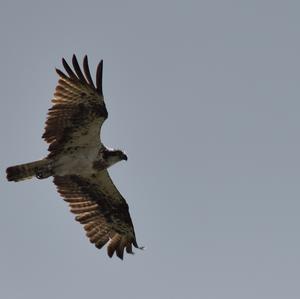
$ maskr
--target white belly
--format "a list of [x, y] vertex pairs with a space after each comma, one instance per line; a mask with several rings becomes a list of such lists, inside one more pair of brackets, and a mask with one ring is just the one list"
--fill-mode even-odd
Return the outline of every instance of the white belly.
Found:
[[95, 169], [93, 168], [93, 164], [97, 159], [98, 152], [98, 148], [87, 148], [81, 149], [71, 154], [61, 154], [57, 159], [55, 163], [54, 170], [55, 175], [63, 176], [66, 175], [75, 175], [88, 176], [95, 172]]

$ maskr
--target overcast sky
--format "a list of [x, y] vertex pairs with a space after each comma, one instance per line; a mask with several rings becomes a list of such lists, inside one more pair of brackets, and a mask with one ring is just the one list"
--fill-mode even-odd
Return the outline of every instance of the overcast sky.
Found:
[[[0, 297], [12, 299], [53, 298], [114, 298], [265, 299], [300, 299], [300, 219], [299, 215], [300, 143], [300, 36], [299, 1], [254, 0], [250, 1], [209, 0], [205, 1], [2, 1], [0, 5], [1, 64], [0, 79], [1, 89], [0, 132], [1, 136], [0, 283]], [[110, 117], [103, 126], [102, 139], [107, 146], [125, 149], [129, 159], [112, 167], [110, 171], [112, 178], [129, 205], [139, 244], [147, 248], [143, 251], [137, 250], [134, 256], [126, 255], [124, 261], [106, 256], [106, 249], [99, 251], [86, 238], [82, 227], [76, 221], [50, 179], [8, 183], [5, 178], [5, 167], [35, 160], [47, 155], [47, 144], [41, 139], [46, 116], [58, 77], [53, 69], [61, 66], [61, 57], [70, 60], [74, 52], [80, 61], [88, 53], [92, 72], [100, 60], [104, 59], [104, 77], [103, 88]]]

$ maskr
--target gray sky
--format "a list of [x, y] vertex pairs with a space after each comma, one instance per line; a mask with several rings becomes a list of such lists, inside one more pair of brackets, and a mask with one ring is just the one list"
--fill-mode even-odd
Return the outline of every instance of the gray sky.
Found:
[[[233, 299], [300, 298], [299, 173], [300, 84], [300, 1], [255, 0], [251, 1], [100, 1], [1, 1], [0, 5], [1, 63], [1, 186], [0, 232], [1, 236], [0, 263], [0, 297], [16, 299], [39, 298], [178, 298]], [[4, 173], [7, 166], [38, 159], [46, 154], [47, 145], [41, 138], [47, 111], [57, 80], [54, 68], [61, 67], [61, 56], [70, 59], [74, 52], [80, 60], [88, 53], [92, 70], [104, 58], [104, 93], [110, 116], [103, 128], [103, 140], [107, 146], [123, 148], [129, 156], [128, 162], [115, 165], [110, 172], [117, 186], [129, 203], [138, 241], [147, 250], [136, 252], [135, 256], [126, 256], [123, 262], [116, 258], [108, 259], [105, 250], [98, 251], [87, 239], [80, 224], [75, 221], [66, 204], [57, 193], [51, 179], [26, 181], [17, 184], [6, 182]]]

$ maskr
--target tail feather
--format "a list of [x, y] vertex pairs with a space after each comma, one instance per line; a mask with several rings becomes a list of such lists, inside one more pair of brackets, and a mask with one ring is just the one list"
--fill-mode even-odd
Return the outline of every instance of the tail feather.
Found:
[[7, 180], [10, 181], [15, 181], [15, 182], [23, 180], [33, 178], [31, 177], [36, 176], [40, 178], [40, 174], [45, 172], [45, 170], [50, 170], [49, 163], [49, 161], [45, 159], [37, 161], [19, 165], [8, 167], [6, 170], [7, 176]]

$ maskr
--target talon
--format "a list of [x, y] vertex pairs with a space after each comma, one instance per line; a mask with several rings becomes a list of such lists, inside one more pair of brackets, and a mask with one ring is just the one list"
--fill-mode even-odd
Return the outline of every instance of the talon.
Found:
[[37, 171], [36, 173], [36, 177], [39, 179], [43, 179], [44, 177], [43, 172], [41, 171]]
[[44, 179], [52, 175], [52, 164], [47, 165], [46, 167], [39, 169], [36, 170], [36, 177], [39, 179]]

